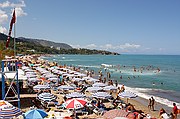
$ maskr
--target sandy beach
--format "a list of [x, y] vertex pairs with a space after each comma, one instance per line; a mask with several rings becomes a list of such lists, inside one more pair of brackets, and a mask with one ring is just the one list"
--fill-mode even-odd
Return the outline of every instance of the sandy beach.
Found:
[[[51, 110], [56, 110], [62, 116], [63, 114], [65, 118], [65, 116], [70, 116], [72, 112], [69, 112], [69, 109], [62, 109], [60, 110], [55, 107], [48, 107], [44, 108], [41, 101], [37, 99], [38, 94], [34, 93], [28, 93], [29, 88], [27, 84], [28, 84], [26, 80], [24, 80], [23, 83], [23, 90], [21, 95], [20, 93], [21, 101], [21, 108], [23, 112], [26, 112], [35, 106], [38, 108], [42, 108], [51, 116], [55, 114], [55, 112]], [[155, 110], [153, 111], [149, 110], [147, 104], [148, 106], [148, 100], [144, 99], [139, 96], [137, 97], [128, 99], [128, 103], [126, 98], [120, 98], [126, 105], [129, 103], [137, 110], [141, 110], [143, 115], [150, 115], [152, 119], [153, 118], [159, 118], [159, 110], [162, 108], [164, 108], [169, 115], [172, 111], [172, 108], [166, 106], [155, 102]], [[56, 100], [60, 105], [61, 103], [67, 101], [63, 98], [66, 96], [67, 92], [62, 94], [59, 93], [58, 90], [54, 90], [51, 86], [51, 89], [49, 90], [51, 94], [55, 95], [57, 98]], [[100, 115], [93, 113], [86, 115], [79, 115], [78, 117], [81, 119], [100, 119], [104, 118], [102, 113], [101, 115]], [[110, 100], [110, 102], [103, 102], [103, 103], [106, 108], [110, 108], [115, 109], [113, 104]], [[54, 69], [56, 63], [49, 62], [50, 67], [42, 66], [47, 68], [45, 69], [49, 72], [50, 71], [51, 73], [54, 71], [50, 70], [48, 71], [47, 69]], [[62, 85], [69, 85], [74, 84], [76, 83], [71, 80], [68, 80], [64, 82], [61, 82], [65, 84], [59, 84]], [[27, 60], [27, 59], [22, 61], [32, 64], [32, 62], [33, 62], [35, 66], [36, 62], [40, 63], [40, 61], [33, 60], [31, 63], [31, 59]], [[112, 96], [115, 100], [117, 95], [116, 94], [120, 91], [111, 92], [107, 92], [113, 95]], [[35, 70], [36, 73], [38, 78], [42, 78], [42, 77], [41, 73], [37, 70]], [[91, 97], [92, 95], [92, 93], [86, 92], [83, 93], [87, 96], [85, 97]], [[76, 70], [72, 71], [63, 66], [58, 66], [63, 68], [63, 70], [70, 70], [70, 72], [77, 72], [75, 71]], [[43, 80], [43, 83], [47, 83], [50, 84], [50, 80], [49, 82], [47, 78], [47, 80]], [[71, 93], [76, 91], [78, 90], [68, 90], [68, 93]], [[76, 69], [76, 67], [71, 67], [71, 69]], [[44, 63], [46, 61], [41, 60], [41, 62], [43, 62]], [[94, 77], [98, 77], [94, 75], [90, 78]], [[88, 103], [92, 103], [90, 99]], [[38, 59], [39, 56], [37, 57], [33, 59]], [[92, 86], [92, 84], [88, 85], [91, 86]], [[91, 112], [93, 110], [92, 108]], [[125, 109], [124, 109], [124, 110], [128, 111]], [[103, 112], [106, 113], [106, 111]], [[85, 74], [80, 74], [83, 75]], [[109, 81], [108, 84], [109, 86]], [[33, 102], [35, 101], [36, 103]], [[179, 119], [179, 114], [178, 117]]]

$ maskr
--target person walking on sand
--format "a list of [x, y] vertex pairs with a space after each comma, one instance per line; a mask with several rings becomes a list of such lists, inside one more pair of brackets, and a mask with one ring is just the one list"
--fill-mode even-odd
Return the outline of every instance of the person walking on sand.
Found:
[[178, 109], [175, 102], [174, 104], [173, 102], [173, 110], [172, 110], [174, 117], [174, 119], [177, 119]]
[[152, 106], [152, 104], [151, 106], [152, 102], [151, 98], [149, 98], [148, 107], [149, 110], [151, 110]]
[[155, 100], [152, 96], [151, 98], [151, 103], [152, 111], [155, 111], [154, 107], [155, 101]]

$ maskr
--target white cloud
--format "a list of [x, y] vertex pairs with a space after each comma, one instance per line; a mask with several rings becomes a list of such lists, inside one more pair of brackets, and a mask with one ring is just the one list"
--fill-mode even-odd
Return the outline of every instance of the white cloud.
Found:
[[13, 8], [24, 7], [26, 6], [24, 1], [22, 0], [19, 2], [21, 3], [11, 3], [8, 1], [6, 1], [2, 3], [0, 3], [0, 8], [4, 8], [11, 7]]
[[17, 8], [22, 7], [26, 7], [25, 2], [22, 0], [19, 2], [21, 3], [14, 4], [16, 3], [11, 3], [11, 7]]
[[99, 45], [99, 46], [95, 44], [83, 45], [85, 46], [77, 45], [70, 45], [74, 48], [86, 48], [90, 49], [105, 50], [119, 52], [137, 52], [138, 50], [141, 46], [141, 45], [126, 43], [122, 45], [115, 45], [111, 44]]
[[0, 10], [0, 24], [1, 24], [5, 23], [8, 19], [8, 16], [5, 12], [5, 11]]
[[79, 45], [74, 45], [70, 44], [71, 47], [76, 48], [83, 48]]
[[0, 26], [0, 33], [8, 34], [7, 33], [7, 29], [4, 27]]
[[124, 49], [137, 49], [141, 46], [139, 45], [127, 43], [123, 44], [125, 45], [120, 45], [119, 48]]
[[8, 1], [4, 1], [6, 2], [0, 3], [0, 8], [3, 8], [10, 7], [10, 2]]
[[[26, 16], [28, 14], [26, 13], [25, 13], [21, 7], [17, 7], [19, 8], [15, 8], [16, 14], [16, 16]], [[13, 9], [12, 12], [13, 14]]]
[[90, 44], [86, 46], [83, 48], [95, 49], [98, 47], [94, 44]]

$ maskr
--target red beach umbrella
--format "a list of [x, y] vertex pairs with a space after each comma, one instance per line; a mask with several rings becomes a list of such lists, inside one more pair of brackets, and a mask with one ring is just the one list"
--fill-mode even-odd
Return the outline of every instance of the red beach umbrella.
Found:
[[76, 109], [84, 107], [84, 106], [86, 103], [86, 101], [84, 99], [80, 98], [72, 98], [74, 99], [70, 99], [65, 102], [66, 108], [72, 109]]

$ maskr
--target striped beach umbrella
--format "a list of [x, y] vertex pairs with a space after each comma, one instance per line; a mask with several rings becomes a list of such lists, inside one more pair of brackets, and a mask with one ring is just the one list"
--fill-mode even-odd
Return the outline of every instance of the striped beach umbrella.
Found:
[[124, 91], [126, 92], [119, 93], [118, 96], [124, 98], [136, 98], [138, 96], [136, 94], [128, 91]]
[[8, 106], [13, 106], [13, 105], [6, 101], [2, 100], [0, 100], [0, 109], [4, 108]]
[[106, 92], [96, 92], [98, 93], [94, 93], [92, 96], [92, 97], [102, 99], [108, 99], [112, 97], [111, 95]]
[[17, 117], [22, 114], [22, 111], [19, 109], [13, 106], [7, 106], [5, 107], [0, 109], [0, 118], [7, 119], [14, 118], [12, 117]]
[[100, 83], [98, 82], [96, 83], [95, 83], [91, 86], [96, 87], [104, 87], [108, 85], [104, 83]]
[[116, 87], [112, 85], [108, 86], [103, 87], [103, 90], [108, 91], [113, 90], [117, 90], [117, 87]]
[[67, 98], [81, 98], [85, 97], [85, 95], [77, 92], [73, 92], [71, 93], [66, 95]]
[[85, 90], [91, 92], [96, 92], [104, 89], [100, 87], [89, 87]]
[[74, 90], [74, 87], [66, 85], [62, 85], [58, 87], [58, 89], [63, 90]]
[[46, 85], [37, 85], [32, 88], [35, 90], [41, 90], [50, 89], [50, 86]]
[[127, 98], [127, 104], [128, 102], [128, 98], [136, 98], [138, 96], [136, 94], [128, 91], [124, 91], [126, 92], [119, 93], [118, 96], [123, 98]]
[[11, 118], [16, 117], [22, 114], [22, 111], [19, 109], [13, 106], [9, 106], [11, 107], [5, 107], [7, 108], [0, 109], [0, 118], [4, 118], [7, 119]]
[[47, 101], [48, 102], [55, 100], [57, 98], [54, 94], [48, 93], [43, 93], [39, 94], [37, 98], [43, 101]]

